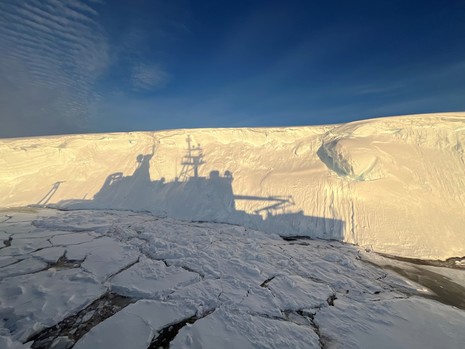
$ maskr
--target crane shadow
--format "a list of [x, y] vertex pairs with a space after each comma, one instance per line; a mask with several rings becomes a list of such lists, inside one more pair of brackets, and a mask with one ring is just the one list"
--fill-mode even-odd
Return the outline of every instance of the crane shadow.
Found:
[[32, 206], [41, 207], [45, 207], [50, 201], [56, 193], [58, 190], [61, 184], [65, 182], [63, 181], [58, 181], [54, 183], [53, 182], [51, 189], [46, 193], [44, 197], [37, 202], [38, 203]]

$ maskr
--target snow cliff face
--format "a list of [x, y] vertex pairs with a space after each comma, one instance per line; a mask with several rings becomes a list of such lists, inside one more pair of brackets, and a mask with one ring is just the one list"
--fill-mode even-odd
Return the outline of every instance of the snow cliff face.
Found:
[[145, 210], [161, 215], [190, 220], [227, 222], [284, 235], [299, 235], [340, 240], [365, 246], [380, 252], [419, 258], [445, 258], [465, 255], [465, 125], [465, 113], [448, 113], [374, 119], [337, 125], [289, 128], [175, 130], [171, 131], [76, 135], [0, 140], [0, 207], [32, 205], [55, 205], [62, 208], [91, 208]]

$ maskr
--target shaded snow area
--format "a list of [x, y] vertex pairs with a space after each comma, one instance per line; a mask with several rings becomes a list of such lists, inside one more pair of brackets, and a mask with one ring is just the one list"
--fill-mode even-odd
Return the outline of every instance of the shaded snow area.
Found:
[[[211, 223], [196, 223], [156, 217], [150, 214], [119, 211], [60, 211], [28, 208], [0, 211], [0, 348], [142, 348], [395, 348], [461, 348], [465, 342], [465, 314], [463, 272], [459, 263], [456, 269], [414, 265], [392, 260], [341, 242], [304, 239], [283, 239], [279, 235], [264, 233], [239, 226]], [[441, 285], [425, 282], [424, 277], [413, 278], [412, 270], [426, 271], [426, 276], [442, 275]], [[446, 291], [435, 293], [441, 287]]]
[[277, 128], [206, 129], [74, 135], [0, 140], [0, 207], [19, 207], [31, 205], [69, 209], [107, 209], [149, 211], [156, 215], [186, 220], [236, 224], [264, 232], [348, 242], [379, 252], [413, 258], [442, 259], [465, 256], [465, 240], [463, 232], [465, 221], [465, 113], [442, 113], [373, 119], [337, 125]]

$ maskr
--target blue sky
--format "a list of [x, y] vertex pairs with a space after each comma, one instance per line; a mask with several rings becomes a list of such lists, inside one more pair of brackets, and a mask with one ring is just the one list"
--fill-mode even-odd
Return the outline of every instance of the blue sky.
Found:
[[336, 123], [371, 117], [418, 113], [465, 110], [465, 4], [464, 0], [430, 1], [301, 1], [145, 0], [120, 1], [82, 0], [1, 0], [0, 5], [0, 137], [10, 137], [69, 133], [122, 131], [201, 127], [291, 126]]

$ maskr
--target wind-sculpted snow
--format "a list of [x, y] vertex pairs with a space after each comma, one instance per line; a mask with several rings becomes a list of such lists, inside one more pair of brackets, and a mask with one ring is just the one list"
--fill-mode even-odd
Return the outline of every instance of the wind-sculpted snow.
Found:
[[[10, 237], [11, 245], [0, 248], [0, 273], [15, 267], [16, 272], [0, 278], [0, 348], [125, 348], [129, 349], [180, 348], [352, 348], [459, 348], [465, 342], [465, 312], [463, 280], [458, 285], [444, 276], [441, 294], [435, 294], [424, 286], [410, 281], [389, 270], [382, 269], [374, 264], [406, 265], [340, 242], [303, 239], [284, 240], [278, 235], [225, 224], [188, 222], [156, 217], [146, 213], [98, 211], [62, 211], [39, 209], [25, 212], [10, 210], [5, 213], [11, 218], [0, 224], [0, 230]], [[402, 270], [426, 271], [430, 274], [456, 276], [450, 270], [436, 267], [434, 272], [420, 266], [409, 265]], [[17, 239], [22, 246], [45, 240], [51, 244], [36, 249], [16, 249], [12, 246]], [[98, 228], [84, 233], [75, 228], [81, 224]], [[39, 271], [28, 266], [40, 263]]]
[[247, 129], [207, 129], [62, 136], [0, 140], [0, 206], [50, 205], [68, 209], [122, 209], [151, 212], [157, 215], [189, 220], [233, 223], [268, 232], [291, 236], [307, 236], [344, 241], [389, 254], [420, 258], [441, 259], [465, 256], [465, 239], [463, 233], [465, 222], [465, 113], [448, 113], [375, 119], [330, 126]]

